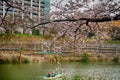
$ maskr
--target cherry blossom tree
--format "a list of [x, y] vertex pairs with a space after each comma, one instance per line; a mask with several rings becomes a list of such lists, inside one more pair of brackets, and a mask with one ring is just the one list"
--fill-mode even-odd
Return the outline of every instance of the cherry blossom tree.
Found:
[[[104, 22], [109, 22], [113, 21], [120, 20], [120, 1], [118, 0], [67, 0], [69, 1], [65, 4], [63, 4], [64, 2], [64, 0], [59, 0], [61, 1], [54, 0], [51, 4], [51, 8], [52, 8], [50, 12], [50, 20], [46, 22], [46, 21], [41, 23], [35, 24], [31, 25], [33, 26], [28, 26], [30, 29], [38, 27], [39, 28], [43, 27], [41, 26], [47, 24], [52, 27], [54, 23], [54, 25], [56, 25], [58, 31], [57, 33], [56, 40], [62, 38], [62, 37], [66, 37], [66, 43], [67, 43], [73, 47], [74, 48], [78, 47], [77, 46], [78, 41], [79, 41], [83, 42], [80, 44], [84, 44], [84, 43], [87, 38], [88, 37], [92, 37], [91, 35], [97, 35], [93, 37], [95, 38], [101, 38], [103, 37], [99, 37], [103, 35], [101, 23]], [[7, 9], [8, 11], [10, 7], [15, 8], [19, 10], [23, 13], [26, 14], [27, 17], [29, 17], [29, 15], [27, 15], [31, 9], [27, 8], [28, 7], [24, 8], [17, 2], [18, 1], [14, 2], [11, 0], [1, 0], [4, 2], [9, 6]], [[5, 16], [1, 18], [1, 22], [0, 25], [2, 25], [5, 20], [5, 18], [7, 14], [7, 11]], [[68, 40], [69, 38], [69, 41], [67, 41]]]

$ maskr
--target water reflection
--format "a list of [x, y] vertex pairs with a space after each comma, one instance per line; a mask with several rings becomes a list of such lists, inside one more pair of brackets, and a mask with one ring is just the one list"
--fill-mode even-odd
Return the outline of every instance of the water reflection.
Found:
[[120, 65], [119, 64], [115, 65], [114, 63], [93, 63], [89, 64], [79, 64], [78, 66], [78, 64], [72, 68], [71, 69], [73, 70], [69, 71], [70, 70], [66, 71], [68, 75], [66, 75], [70, 78], [68, 79], [71, 79], [71, 76], [76, 75], [78, 75], [82, 77], [82, 79], [89, 80], [89, 79], [96, 80], [120, 80]]
[[[62, 63], [63, 68], [64, 68], [65, 76], [65, 78], [66, 76], [68, 80], [71, 80], [72, 77], [76, 75], [80, 76], [85, 80], [90, 80], [88, 79], [97, 80], [120, 80], [120, 66], [119, 64], [109, 63], [92, 63], [86, 64], [75, 62], [73, 63]], [[15, 64], [0, 64], [0, 80], [44, 80], [39, 77], [45, 75], [49, 72], [53, 71], [55, 68], [57, 64], [44, 63], [41, 63], [37, 64], [19, 64], [21, 65]]]

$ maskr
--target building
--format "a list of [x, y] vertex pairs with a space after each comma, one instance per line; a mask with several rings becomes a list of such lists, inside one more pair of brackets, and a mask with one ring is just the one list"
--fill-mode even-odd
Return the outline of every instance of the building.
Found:
[[[8, 11], [8, 15], [12, 15], [14, 20], [14, 17], [19, 16], [21, 16], [22, 19], [26, 18], [26, 13], [28, 17], [29, 16], [31, 19], [36, 20], [34, 21], [41, 23], [39, 22], [44, 22], [49, 21], [49, 17], [50, 7], [50, 0], [13, 0], [13, 2], [19, 4], [19, 6], [25, 10], [25, 13], [24, 13], [18, 9], [14, 8], [10, 8]], [[8, 7], [9, 6], [4, 3], [5, 2], [0, 1], [0, 16], [4, 16]]]

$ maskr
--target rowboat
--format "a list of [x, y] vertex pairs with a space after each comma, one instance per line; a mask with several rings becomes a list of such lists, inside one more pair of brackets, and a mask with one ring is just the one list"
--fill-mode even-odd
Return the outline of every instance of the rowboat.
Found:
[[55, 74], [55, 76], [53, 77], [43, 76], [42, 78], [46, 80], [55, 80], [61, 78], [62, 78], [62, 74], [57, 74], [59, 73]]

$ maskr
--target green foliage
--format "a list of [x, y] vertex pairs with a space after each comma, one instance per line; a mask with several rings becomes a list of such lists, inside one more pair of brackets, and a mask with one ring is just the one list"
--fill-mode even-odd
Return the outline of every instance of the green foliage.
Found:
[[24, 51], [24, 47], [20, 47], [20, 52]]
[[113, 61], [115, 62], [119, 62], [119, 57], [117, 56], [115, 57], [114, 57]]
[[92, 38], [91, 37], [95, 36], [95, 33], [91, 32], [89, 32], [87, 36], [88, 38]]
[[41, 35], [41, 34], [38, 36], [45, 38], [46, 39], [50, 39], [52, 37], [49, 35]]
[[18, 31], [14, 31], [15, 34], [20, 34], [22, 33]]
[[84, 62], [89, 62], [89, 58], [90, 58], [88, 54], [85, 52], [82, 54], [82, 58], [81, 61]]
[[30, 63], [30, 60], [27, 58], [26, 58], [23, 63]]
[[72, 80], [83, 80], [80, 76], [76, 75], [75, 75]]
[[120, 40], [107, 40], [106, 42], [110, 44], [120, 44]]
[[0, 42], [3, 44], [0, 45], [1, 47], [7, 45], [8, 43], [9, 42], [16, 36], [12, 34], [0, 34]]
[[33, 35], [29, 34], [15, 34], [15, 36], [19, 36], [22, 37], [27, 36], [28, 37]]
[[0, 36], [3, 37], [11, 36], [12, 38], [13, 34], [7, 34], [1, 33]]
[[[0, 34], [0, 41], [7, 42], [9, 42], [13, 40], [17, 40], [19, 36], [19, 38], [24, 38], [24, 41], [28, 39], [28, 37], [34, 37], [31, 39], [37, 39], [35, 38], [40, 39], [49, 39], [53, 38], [49, 35], [44, 35], [40, 34], [38, 35], [24, 34]], [[25, 40], [25, 38], [26, 38], [26, 39]]]
[[32, 34], [35, 35], [39, 35], [40, 34], [38, 29], [33, 28], [32, 30]]
[[120, 27], [114, 26], [112, 26], [111, 29], [110, 29], [108, 34], [109, 34], [112, 40], [120, 40]]
[[0, 41], [9, 41], [16, 36], [13, 34], [0, 34]]

